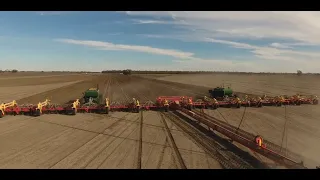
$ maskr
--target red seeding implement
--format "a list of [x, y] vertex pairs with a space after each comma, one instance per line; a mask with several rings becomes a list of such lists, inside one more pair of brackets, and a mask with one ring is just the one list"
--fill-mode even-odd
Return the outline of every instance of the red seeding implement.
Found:
[[79, 99], [72, 101], [68, 104], [62, 105], [52, 104], [48, 99], [35, 105], [18, 105], [16, 101], [0, 104], [0, 117], [7, 115], [18, 115], [22, 114], [29, 115], [38, 116], [42, 114], [65, 114], [74, 115], [77, 113], [103, 113], [107, 114], [114, 111], [121, 111], [138, 112], [141, 110], [162, 110], [167, 111], [181, 107], [191, 110], [194, 108], [207, 108], [216, 109], [220, 107], [230, 107], [240, 108], [241, 106], [250, 107], [276, 106], [289, 105], [294, 105], [311, 104], [316, 105], [318, 104], [318, 100], [317, 96], [305, 96], [296, 95], [292, 96], [288, 96], [266, 97], [268, 96], [260, 97], [251, 97], [245, 96], [241, 99], [238, 97], [225, 97], [221, 99], [210, 98], [205, 96], [203, 99], [197, 99], [195, 102], [192, 97], [184, 96], [161, 96], [156, 99], [156, 102], [148, 101], [141, 104], [137, 99], [133, 98], [132, 101], [126, 104], [120, 104], [116, 102], [110, 103], [108, 98], [105, 99], [103, 103], [99, 103], [95, 102], [91, 99], [82, 104]]
[[91, 91], [85, 95], [85, 100], [81, 99], [82, 100], [77, 99], [68, 104], [62, 105], [52, 104], [48, 99], [35, 105], [18, 105], [16, 101], [0, 104], [0, 117], [7, 115], [18, 115], [22, 114], [34, 116], [39, 116], [42, 114], [61, 114], [74, 115], [77, 113], [94, 113], [109, 114], [109, 112], [119, 111], [138, 112], [142, 110], [169, 111], [178, 116], [183, 116], [197, 122], [207, 126], [211, 130], [217, 131], [232, 140], [272, 160], [289, 168], [305, 168], [302, 160], [300, 156], [266, 140], [265, 140], [259, 135], [251, 134], [195, 109], [196, 108], [204, 109], [205, 108], [209, 108], [216, 109], [220, 107], [229, 107], [240, 108], [241, 106], [250, 107], [277, 106], [286, 105], [318, 104], [318, 100], [316, 96], [309, 97], [305, 97], [298, 95], [288, 97], [288, 96], [269, 97], [265, 96], [261, 98], [256, 96], [255, 98], [246, 96], [242, 99], [238, 97], [225, 97], [218, 100], [214, 98], [205, 97], [194, 101], [192, 97], [184, 96], [161, 96], [156, 99], [155, 103], [151, 101], [140, 103], [138, 99], [133, 98], [132, 101], [126, 104], [122, 104], [114, 102], [110, 103], [108, 98], [102, 100], [99, 96], [98, 89], [88, 89]]

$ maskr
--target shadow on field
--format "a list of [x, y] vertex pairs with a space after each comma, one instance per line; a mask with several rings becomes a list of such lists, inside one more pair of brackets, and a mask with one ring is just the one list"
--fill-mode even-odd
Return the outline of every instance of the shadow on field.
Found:
[[216, 134], [212, 131], [205, 128], [199, 124], [185, 116], [181, 115], [178, 113], [173, 112], [175, 115], [184, 120], [190, 125], [192, 125], [196, 130], [201, 132], [214, 141], [216, 141], [223, 150], [232, 152], [239, 157], [244, 161], [252, 166], [252, 167], [260, 169], [269, 169], [269, 167], [265, 164], [256, 158], [251, 155], [247, 152], [241, 149], [233, 144], [227, 139], [223, 138]]

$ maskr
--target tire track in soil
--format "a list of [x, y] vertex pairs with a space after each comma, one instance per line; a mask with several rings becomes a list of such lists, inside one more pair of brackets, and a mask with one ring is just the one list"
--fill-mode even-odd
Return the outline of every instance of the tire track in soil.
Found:
[[[264, 140], [265, 144], [266, 142], [267, 147], [271, 148], [272, 150], [280, 152], [280, 150], [285, 151], [287, 152], [287, 156], [294, 159], [300, 159], [299, 155], [293, 152], [286, 148], [281, 148], [281, 145], [278, 145], [278, 144], [268, 140]], [[252, 137], [256, 137], [254, 135], [252, 136], [249, 134], [253, 134], [245, 130], [241, 129], [239, 129], [238, 132], [244, 134], [243, 136], [248, 138], [249, 140], [251, 136], [252, 138], [250, 139], [255, 139]], [[266, 121], [259, 116], [255, 114], [251, 114], [254, 118], [252, 119], [257, 119], [261, 121], [262, 122]], [[248, 127], [254, 132], [257, 134], [261, 134], [256, 132], [255, 132], [251, 126], [249, 126], [246, 122], [247, 127]], [[206, 115], [210, 118], [212, 118], [213, 117], [208, 114]], [[226, 124], [223, 121], [219, 120], [222, 124]], [[271, 128], [273, 128], [274, 127], [269, 124]], [[232, 127], [236, 128], [235, 126]], [[244, 120], [243, 122], [245, 122]], [[281, 131], [283, 131], [282, 129]]]
[[[97, 167], [98, 170], [105, 162], [108, 158], [109, 157], [113, 154], [116, 150], [124, 141], [126, 139], [131, 135], [132, 135], [135, 130], [134, 130], [123, 139], [122, 140], [114, 149], [109, 155], [105, 158], [104, 159]], [[129, 127], [128, 125], [128, 127], [123, 130], [120, 134], [124, 133], [130, 126], [136, 123], [139, 121], [140, 117], [136, 118], [135, 122], [131, 123]], [[96, 157], [91, 160], [93, 160], [100, 154], [110, 145], [116, 140], [116, 138], [108, 144], [102, 151], [98, 153]], [[86, 168], [91, 162], [91, 161], [84, 167]], [[120, 162], [127, 156], [123, 156], [125, 157], [118, 163], [122, 163]]]
[[[156, 88], [153, 86], [148, 86], [146, 85], [147, 83], [150, 84], [150, 82], [139, 79], [138, 79], [142, 85], [143, 85], [145, 89], [148, 89], [148, 91], [147, 91], [149, 96], [148, 97], [140, 91], [138, 91], [135, 89], [134, 88], [135, 94], [136, 96], [137, 94], [139, 98], [146, 101], [150, 100], [150, 96], [152, 97], [155, 95], [152, 93], [149, 92], [155, 92], [154, 88], [155, 89], [158, 89], [158, 92], [160, 92], [167, 88], [166, 87], [160, 86], [163, 88]], [[178, 157], [174, 157], [174, 154], [173, 147], [169, 145], [168, 137], [166, 136], [162, 151], [161, 152], [160, 158], [158, 162], [157, 168], [159, 169], [163, 160], [165, 148], [166, 149], [168, 146], [171, 150], [171, 157], [172, 155], [173, 159], [176, 159]], [[152, 146], [146, 161], [148, 161], [154, 148], [154, 146]], [[164, 134], [166, 134], [166, 130], [162, 121], [160, 121], [163, 126], [160, 128], [162, 129]], [[171, 123], [170, 129], [172, 128], [173, 124]], [[182, 166], [181, 164], [182, 167], [186, 167], [185, 166], [184, 162]], [[151, 91], [150, 87], [154, 87]], [[175, 167], [177, 167], [177, 163], [176, 165], [175, 163]], [[179, 161], [181, 162], [181, 160]], [[182, 161], [183, 163], [183, 159]], [[176, 163], [176, 161], [174, 162]], [[143, 82], [145, 83], [142, 83]], [[181, 158], [181, 155], [180, 156]]]
[[[143, 92], [136, 89], [137, 88], [133, 88], [129, 90], [130, 94], [132, 97], [136, 97], [141, 100], [144, 101], [151, 99], [146, 96], [146, 95], [142, 93]], [[138, 156], [138, 163], [142, 163], [141, 162], [141, 154], [140, 154], [142, 150], [142, 129], [140, 129], [140, 138], [141, 145], [139, 145]], [[146, 83], [139, 79], [138, 80], [138, 83], [136, 83], [137, 81], [134, 81], [136, 79], [129, 77], [128, 78], [129, 80], [129, 84], [133, 82], [135, 82], [135, 87], [136, 86], [139, 86], [141, 84], [145, 87], [146, 87]], [[146, 92], [150, 95], [153, 94], [149, 92], [153, 92], [149, 87], [145, 88], [149, 90]], [[147, 162], [149, 158], [153, 148], [155, 147], [153, 145], [152, 148], [148, 156], [147, 160]], [[166, 139], [166, 145], [165, 143], [164, 146], [168, 145], [167, 143], [168, 143]], [[138, 167], [139, 168], [141, 168], [141, 164], [139, 164]], [[164, 89], [167, 87], [161, 87]], [[142, 127], [142, 126], [143, 125], [139, 126]], [[164, 149], [166, 148], [165, 146]], [[128, 89], [124, 89], [126, 90]], [[126, 92], [128, 91], [124, 91]], [[141, 151], [140, 149], [141, 147]]]
[[[234, 157], [237, 157], [232, 159], [238, 159], [239, 161], [243, 161], [247, 162], [247, 160], [245, 159], [243, 159], [242, 155], [240, 155], [236, 153], [233, 151], [229, 153], [233, 154]], [[247, 127], [251, 128], [252, 131], [255, 131], [252, 128], [252, 127], [245, 123], [244, 118], [242, 124], [243, 126], [244, 124], [248, 126]], [[234, 116], [238, 117], [239, 121], [240, 121], [242, 116], [239, 115], [239, 116], [235, 114]], [[230, 144], [232, 147], [233, 148], [239, 148], [235, 146], [230, 142]], [[210, 118], [211, 117], [210, 115], [205, 113], [205, 117], [206, 116]], [[246, 131], [244, 130], [240, 128], [239, 127], [239, 131]], [[263, 165], [265, 164], [264, 161], [260, 161]], [[223, 138], [225, 139], [225, 138], [229, 139], [229, 138], [224, 136]], [[209, 119], [208, 119], [208, 120], [212, 121]], [[227, 123], [227, 124], [231, 125], [228, 123]], [[241, 148], [238, 149], [241, 150]], [[255, 133], [258, 134], [260, 133]], [[249, 147], [248, 149], [250, 150]], [[198, 112], [200, 112], [199, 110]], [[247, 130], [246, 132], [248, 132]], [[253, 158], [255, 158], [254, 156]], [[259, 165], [258, 167], [260, 167]]]
[[[73, 151], [57, 162], [53, 165], [49, 167], [49, 169], [53, 168], [56, 165], [61, 162], [69, 156], [80, 149], [84, 146], [89, 143], [94, 139], [100, 135], [103, 135], [117, 138], [121, 138], [123, 137], [115, 136], [114, 137], [113, 133], [111, 134], [105, 134], [104, 131], [111, 127], [109, 126], [107, 127], [103, 130], [99, 132], [88, 130], [83, 129], [70, 126], [60, 124], [51, 122], [43, 121], [41, 122], [43, 122], [60, 126], [67, 128], [66, 130], [74, 129], [75, 130], [83, 131], [93, 133], [97, 135], [95, 136], [83, 144], [78, 148]], [[130, 114], [129, 113], [125, 115], [120, 119], [126, 118], [125, 117]], [[115, 133], [117, 132], [113, 132]], [[124, 137], [123, 139], [125, 139]]]
[[[160, 169], [161, 165], [163, 161], [165, 149], [168, 147], [170, 148], [172, 153], [171, 154], [171, 155], [174, 159], [173, 155], [174, 156], [172, 151], [172, 147], [170, 146], [168, 141], [168, 137], [166, 135], [165, 140], [165, 141], [161, 152], [159, 161], [157, 165], [157, 169]], [[169, 131], [170, 130], [172, 130], [173, 124], [174, 123], [170, 123]], [[164, 134], [165, 134], [165, 130], [166, 131], [164, 127], [162, 126], [161, 128]], [[162, 125], [164, 124], [162, 123], [164, 122], [160, 121]], [[179, 131], [182, 132], [184, 131]]]
[[[162, 150], [162, 156], [160, 156], [160, 159], [157, 166], [159, 168], [161, 165], [163, 159], [165, 148], [168, 146], [168, 144], [171, 150], [171, 156], [177, 161], [174, 161], [176, 166], [179, 164], [181, 168], [186, 169], [186, 165], [185, 165], [181, 155], [178, 148], [176, 146], [174, 142], [174, 138], [172, 136], [172, 139], [170, 142], [171, 145], [169, 145], [169, 144], [168, 137], [168, 135], [166, 135], [165, 143]], [[160, 93], [164, 90], [166, 90], [168, 86], [161, 84], [161, 87], [163, 88], [157, 88], [153, 84], [156, 84], [149, 81], [138, 79], [143, 82], [144, 82], [144, 88], [149, 90], [146, 92], [155, 92]], [[164, 134], [167, 134], [167, 127], [168, 129], [166, 122], [163, 122], [163, 119], [161, 114], [159, 114], [161, 118], [160, 122], [161, 122], [162, 126], [163, 124], [162, 129]], [[148, 99], [145, 94], [139, 93], [135, 90], [136, 93], [139, 94], [140, 98], [142, 96], [144, 99]], [[173, 125], [173, 123], [171, 123], [171, 127], [168, 130], [170, 135], [173, 136], [171, 134], [170, 129], [172, 129]], [[151, 153], [154, 147], [153, 146], [150, 152]], [[149, 98], [150, 96], [153, 93], [149, 93]], [[145, 84], [150, 84], [150, 86], [148, 86]], [[150, 87], [153, 87], [153, 88], [151, 91]], [[156, 89], [159, 91], [155, 91], [155, 89]], [[150, 155], [149, 153], [148, 160]], [[178, 90], [176, 89], [175, 89], [176, 91]], [[190, 151], [189, 151], [187, 152], [192, 152]], [[208, 162], [208, 157], [207, 160]], [[208, 165], [209, 167], [209, 162]]]
[[[160, 147], [158, 146], [162, 147], [162, 151], [160, 153], [160, 157], [158, 163], [156, 167], [158, 167], [155, 169], [159, 169], [160, 168], [163, 161], [165, 150], [166, 148], [170, 148], [171, 151], [172, 149], [172, 148], [169, 144], [167, 137], [166, 135], [165, 141], [164, 143], [156, 144], [152, 143], [150, 148], [151, 148], [149, 152], [145, 161], [148, 162], [154, 149], [155, 148]], [[164, 134], [165, 135], [166, 133], [166, 129], [165, 131], [164, 126], [157, 126], [156, 130], [157, 129], [160, 128]], [[176, 159], [175, 158], [172, 150], [171, 153], [172, 159]], [[178, 168], [175, 160], [174, 162], [173, 160], [175, 168]], [[172, 129], [173, 124], [171, 122], [171, 125], [169, 129]], [[189, 150], [182, 148], [179, 149], [184, 150], [189, 151]], [[150, 126], [148, 123], [146, 126]], [[161, 120], [160, 121], [160, 123], [162, 123]], [[160, 116], [158, 117], [160, 118]], [[145, 141], [144, 143], [146, 143]], [[193, 150], [192, 152], [194, 152]]]
[[[169, 146], [171, 150], [171, 155], [173, 159], [176, 159], [175, 164], [176, 167], [179, 163], [181, 168], [186, 168], [180, 153], [178, 149], [175, 149], [171, 144], [171, 146]], [[166, 136], [166, 138], [164, 146], [162, 150], [162, 156], [160, 156], [160, 159], [157, 167], [159, 168], [161, 165], [163, 158], [164, 153], [166, 146], [168, 146], [169, 145], [168, 136]], [[162, 88], [158, 88], [157, 94], [158, 92], [158, 94], [162, 92], [162, 91], [167, 89], [168, 87], [167, 85], [160, 84]], [[149, 87], [154, 87], [156, 90], [155, 86], [151, 86], [152, 82], [144, 80], [146, 81], [143, 82], [147, 82], [150, 86], [144, 86], [150, 91], [152, 92], [156, 92], [155, 91], [150, 89]], [[166, 134], [167, 134], [167, 130], [166, 132], [164, 121], [163, 123], [162, 118], [161, 116], [161, 121], [160, 121], [163, 126], [162, 127], [163, 133]], [[172, 130], [173, 124], [174, 123], [171, 123], [169, 130], [169, 132], [171, 128]], [[208, 163], [208, 167], [209, 165], [208, 158], [206, 158], [206, 159]], [[175, 87], [175, 91], [178, 91], [177, 87], [176, 89]], [[195, 94], [197, 93], [193, 93], [191, 94]], [[188, 150], [188, 152], [192, 152], [190, 151]], [[190, 93], [189, 91], [186, 92]], [[179, 155], [178, 155], [177, 154], [180, 154], [180, 157]], [[189, 156], [192, 157], [192, 156], [193, 155]], [[168, 86], [171, 87], [173, 86]], [[180, 94], [179, 92], [178, 94]], [[182, 130], [181, 132], [183, 132]], [[172, 144], [172, 142], [170, 143]], [[178, 153], [177, 152], [178, 150]]]
[[[142, 167], [142, 148], [142, 140], [143, 122], [143, 111], [141, 111], [140, 114], [139, 132], [139, 137], [137, 157], [137, 169], [141, 169]], [[121, 91], [124, 96], [126, 100], [126, 102], [129, 102], [129, 97], [134, 98], [132, 97], [136, 97], [136, 93], [130, 93], [130, 96], [127, 89], [128, 85], [125, 88], [121, 87], [121, 84], [125, 84], [125, 82], [121, 81], [122, 82], [117, 85], [120, 86]], [[133, 88], [128, 91], [131, 92], [132, 92], [132, 89], [135, 92], [137, 92], [135, 88]], [[132, 81], [131, 77], [128, 77], [129, 81], [129, 85]], [[138, 97], [138, 99], [141, 99], [141, 96], [139, 92]], [[132, 96], [133, 95], [135, 96]]]
[[[191, 137], [192, 141], [195, 143], [211, 156], [213, 158], [217, 160], [223, 167], [229, 169], [227, 168], [235, 169], [233, 168], [240, 169], [248, 169], [246, 168], [252, 169], [251, 165], [248, 164], [237, 157], [232, 153], [228, 151], [226, 151], [225, 147], [221, 146], [221, 145], [214, 141], [195, 127], [191, 126], [187, 123], [183, 121], [182, 121], [177, 117], [171, 113], [166, 113], [164, 117], [168, 118], [176, 124], [179, 128], [183, 129], [188, 136]], [[190, 133], [188, 132], [193, 132], [191, 131], [200, 131], [197, 133]], [[243, 162], [238, 162], [241, 160]]]
[[[164, 156], [165, 150], [168, 146], [168, 139], [166, 136], [165, 141], [165, 142], [160, 154], [160, 157], [158, 163], [156, 167], [156, 169], [160, 169], [161, 165], [162, 165]], [[172, 127], [173, 126], [169, 127], [172, 128]]]
[[[216, 160], [217, 160], [218, 164], [219, 162], [221, 166], [226, 168], [225, 162], [224, 157], [219, 156], [212, 154], [212, 150], [211, 152], [210, 147], [209, 149], [207, 148], [211, 146], [204, 147], [206, 146], [201, 145], [201, 143], [203, 140], [204, 139], [194, 138], [198, 136], [198, 133], [192, 133], [189, 131], [186, 130], [188, 129], [182, 128], [176, 125], [175, 123], [176, 122], [170, 119], [172, 118], [168, 118], [169, 117], [168, 114], [165, 114], [165, 117], [169, 119], [172, 121], [172, 124], [175, 124], [178, 128], [183, 130], [183, 131], [189, 138], [189, 139], [204, 150], [206, 154], [207, 154]], [[173, 118], [177, 118], [178, 121], [181, 121], [181, 119], [177, 117], [175, 117]], [[188, 128], [190, 128], [189, 126]]]
[[[103, 134], [108, 128], [112, 128], [113, 127], [118, 123], [122, 121], [124, 119], [130, 114], [128, 113], [127, 113], [117, 121], [113, 123], [100, 132], [96, 132], [88, 131], [90, 132], [98, 134], [86, 142], [78, 148], [73, 151], [67, 155], [62, 159], [50, 167], [48, 168], [51, 168], [55, 166], [57, 164], [62, 161], [75, 152], [84, 146], [97, 137], [102, 134], [105, 135], [106, 134]], [[104, 82], [105, 88], [104, 86], [104, 90], [103, 97], [109, 96], [111, 89], [112, 89], [111, 84], [111, 77], [109, 76], [107, 76], [107, 78]], [[68, 126], [66, 126], [73, 129], [77, 129], [79, 128]], [[108, 113], [107, 117], [111, 116]], [[106, 117], [102, 117], [101, 119], [105, 118]], [[84, 131], [86, 130], [82, 129], [80, 130], [84, 130]]]
[[142, 153], [142, 139], [143, 123], [143, 111], [141, 111], [140, 114], [140, 119], [139, 134], [139, 141], [138, 156], [137, 165], [137, 169], [141, 169]]
[[[126, 104], [130, 102], [130, 99], [127, 93], [124, 91], [122, 86], [120, 85], [124, 82], [118, 79], [117, 80], [116, 78], [115, 83], [117, 87], [119, 91], [120, 89], [120, 91], [123, 96], [122, 95], [120, 99], [119, 97], [119, 101], [121, 101], [118, 103], [125, 104]], [[115, 101], [117, 101], [116, 99]]]
[[[119, 79], [116, 79], [116, 77], [112, 77], [113, 79], [113, 83], [118, 87], [116, 88], [120, 88], [122, 94], [123, 94], [122, 98], [124, 98], [124, 101], [127, 102], [129, 101], [129, 97], [128, 96], [125, 92], [121, 86], [119, 82]], [[122, 117], [122, 118], [117, 121], [113, 123], [105, 129], [104, 129], [103, 133], [104, 132], [108, 129], [115, 127], [118, 123], [126, 120], [125, 118], [132, 113], [129, 113], [131, 112], [127, 113]], [[98, 156], [111, 144], [118, 138], [115, 138], [114, 140], [110, 142], [107, 146], [97, 153], [96, 156], [95, 156], [83, 167], [85, 168]], [[109, 81], [108, 94], [109, 94], [111, 90], [112, 94], [113, 94], [114, 91], [112, 91], [111, 83]], [[131, 124], [121, 132], [119, 136], [128, 129], [131, 125], [135, 123], [136, 122], [131, 122]], [[103, 161], [98, 167], [102, 165], [105, 162]], [[128, 137], [130, 136], [127, 136], [127, 137], [123, 139], [123, 141]], [[122, 102], [122, 100], [119, 101]], [[110, 156], [112, 154], [111, 152]], [[114, 101], [109, 101], [112, 102]], [[88, 142], [89, 143], [91, 140]], [[116, 133], [115, 131], [114, 133]]]
[[[166, 87], [171, 87], [171, 88], [174, 86], [170, 85], [165, 85], [161, 84], [163, 85], [162, 87], [164, 88], [160, 89], [159, 93], [160, 92], [161, 92], [166, 89], [168, 88]], [[209, 162], [208, 155], [209, 154], [205, 153], [206, 161], [208, 165], [209, 169], [210, 168], [210, 164]], [[166, 136], [165, 145], [164, 147], [162, 152], [164, 152], [165, 148], [166, 148], [165, 146], [168, 146], [169, 142], [168, 144], [168, 140]], [[204, 96], [207, 94], [199, 93], [193, 93], [192, 91], [192, 94], [196, 94], [198, 96], [202, 95]], [[171, 125], [169, 129], [172, 129], [173, 125], [172, 121], [171, 124]], [[163, 155], [162, 153], [161, 160], [163, 159], [163, 157], [164, 153]], [[180, 132], [184, 133], [184, 132], [182, 129]], [[179, 88], [184, 90], [186, 89], [183, 88]], [[173, 156], [173, 152], [171, 155]], [[186, 91], [189, 92], [190, 94], [190, 91]], [[189, 139], [191, 138], [186, 137]], [[190, 150], [187, 151], [191, 152]], [[178, 89], [176, 88], [175, 88], [176, 90]], [[165, 131], [164, 128], [163, 131]], [[158, 164], [159, 167], [160, 164]], [[162, 161], [159, 162], [160, 163]]]
[[187, 169], [187, 168], [183, 159], [179, 150], [171, 133], [169, 128], [163, 115], [164, 114], [159, 113], [161, 118], [161, 121], [164, 126], [165, 131], [166, 135], [166, 141], [168, 138], [169, 142], [169, 143], [171, 147], [172, 150], [173, 148], [173, 152], [175, 156], [174, 155], [174, 159], [178, 162], [181, 169]]

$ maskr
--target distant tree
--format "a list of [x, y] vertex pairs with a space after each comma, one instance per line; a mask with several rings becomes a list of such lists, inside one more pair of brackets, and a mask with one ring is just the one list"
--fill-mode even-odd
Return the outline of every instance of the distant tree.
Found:
[[19, 72], [17, 71], [19, 70], [14, 69], [10, 72], [15, 73]]
[[302, 75], [302, 71], [301, 70], [297, 70], [297, 75], [300, 76]]
[[132, 71], [131, 69], [126, 69], [125, 71], [124, 69], [122, 73], [125, 75], [131, 75]]

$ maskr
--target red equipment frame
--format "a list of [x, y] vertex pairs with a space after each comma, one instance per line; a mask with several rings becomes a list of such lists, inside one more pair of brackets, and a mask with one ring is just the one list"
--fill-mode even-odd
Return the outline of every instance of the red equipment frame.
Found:
[[201, 123], [202, 123], [224, 135], [246, 147], [270, 159], [274, 161], [282, 164], [290, 168], [301, 168], [305, 169], [305, 168], [302, 163], [303, 162], [296, 162], [296, 161], [284, 156], [277, 152], [265, 146], [259, 146], [255, 143], [255, 139], [248, 139], [248, 138], [236, 133], [229, 128], [220, 124], [218, 124], [209, 120], [205, 118], [199, 114], [193, 111], [190, 111], [186, 109], [182, 108], [180, 108], [177, 112], [182, 115], [184, 115], [179, 112], [181, 112], [191, 117]]
[[[84, 106], [81, 106], [79, 100], [76, 100], [71, 104], [63, 106], [54, 106], [49, 104], [49, 99], [37, 105], [22, 106], [18, 106], [15, 101], [1, 105], [0, 108], [1, 118], [3, 116], [2, 111], [6, 114], [11, 114], [15, 115], [22, 114], [39, 115], [42, 113], [62, 113], [75, 115], [78, 112], [84, 112], [91, 113], [95, 112], [108, 114], [111, 111], [131, 110], [137, 112], [142, 109], [148, 110], [157, 109], [161, 109], [167, 106], [163, 103], [168, 100], [168, 107], [180, 114], [183, 113], [219, 132], [233, 140], [251, 149], [268, 158], [292, 168], [305, 168], [302, 164], [283, 155], [271, 147], [267, 141], [263, 146], [258, 146], [255, 142], [254, 135], [249, 134], [246, 132], [239, 131], [235, 132], [233, 126], [222, 123], [217, 120], [213, 121], [195, 111], [189, 111], [194, 107], [198, 107], [202, 108], [207, 106], [211, 106], [215, 104], [215, 102], [197, 102], [199, 101], [193, 102], [192, 97], [184, 96], [159, 96], [155, 104], [151, 103], [147, 105], [143, 105], [131, 103], [127, 105], [118, 105], [110, 106], [108, 98], [105, 105], [96, 105], [88, 107]], [[233, 105], [238, 102], [233, 101], [226, 102], [224, 101], [217, 101], [217, 106], [228, 105]], [[242, 106], [248, 102], [241, 102]], [[260, 102], [252, 102], [256, 104]], [[194, 106], [192, 108], [188, 105]], [[306, 102], [311, 102], [307, 100]]]

